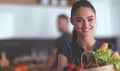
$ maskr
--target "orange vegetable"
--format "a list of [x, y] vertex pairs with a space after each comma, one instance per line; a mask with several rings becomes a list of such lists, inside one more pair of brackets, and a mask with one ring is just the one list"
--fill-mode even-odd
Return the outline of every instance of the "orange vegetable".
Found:
[[108, 43], [106, 42], [105, 42], [101, 45], [100, 49], [101, 48], [105, 53], [108, 48]]
[[19, 66], [15, 66], [14, 68], [13, 66], [13, 71], [22, 71], [21, 67]]
[[19, 66], [14, 66], [13, 69], [13, 71], [28, 71], [28, 67], [25, 65], [17, 65]]
[[26, 65], [22, 65], [22, 67], [21, 65], [22, 71], [28, 71], [28, 67]]

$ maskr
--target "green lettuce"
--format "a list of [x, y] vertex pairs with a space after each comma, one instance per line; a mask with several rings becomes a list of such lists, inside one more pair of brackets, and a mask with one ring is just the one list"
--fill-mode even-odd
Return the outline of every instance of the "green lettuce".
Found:
[[[116, 70], [116, 71], [120, 71], [120, 59], [116, 58], [117, 57], [112, 56], [113, 52], [111, 49], [107, 49], [105, 53], [102, 49], [97, 49], [95, 53], [95, 51], [89, 51], [87, 57], [90, 58], [88, 57], [94, 58], [94, 59], [93, 63], [98, 65], [99, 66], [103, 66], [111, 64], [113, 64]], [[96, 62], [97, 62], [97, 63], [96, 64]]]

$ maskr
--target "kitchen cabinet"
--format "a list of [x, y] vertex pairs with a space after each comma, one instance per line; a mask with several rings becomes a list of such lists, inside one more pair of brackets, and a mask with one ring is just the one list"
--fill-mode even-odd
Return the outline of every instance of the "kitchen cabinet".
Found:
[[42, 5], [53, 6], [51, 5], [58, 6], [62, 6], [60, 5], [65, 6], [71, 6], [75, 0], [0, 0], [0, 3], [4, 3], [7, 4], [5, 3], [10, 4], [28, 4], [32, 5], [30, 4], [35, 5]]
[[36, 4], [38, 0], [0, 0], [0, 3], [4, 3], [15, 4]]
[[75, 1], [76, 0], [68, 0], [67, 3], [70, 7]]

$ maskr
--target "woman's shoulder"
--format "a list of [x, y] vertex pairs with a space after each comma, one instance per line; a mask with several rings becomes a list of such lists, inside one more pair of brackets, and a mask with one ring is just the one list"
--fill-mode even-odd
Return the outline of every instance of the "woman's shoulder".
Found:
[[71, 44], [72, 43], [67, 43], [63, 45], [59, 48], [58, 49], [57, 54], [61, 54], [68, 58], [69, 60], [70, 58], [72, 49]]
[[71, 48], [72, 43], [71, 42], [69, 43], [63, 44], [59, 49], [58, 47], [58, 51], [65, 51], [63, 52], [70, 50]]
[[116, 44], [109, 42], [108, 48], [112, 49], [113, 51], [114, 52], [118, 51], [118, 48]]

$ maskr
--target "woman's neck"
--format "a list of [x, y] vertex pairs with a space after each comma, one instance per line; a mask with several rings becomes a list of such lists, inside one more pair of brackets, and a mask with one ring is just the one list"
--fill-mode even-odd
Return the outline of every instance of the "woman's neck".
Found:
[[77, 38], [77, 42], [78, 42], [81, 47], [82, 45], [82, 49], [83, 47], [85, 51], [86, 49], [89, 50], [93, 49], [94, 46], [96, 42], [97, 41], [93, 38], [95, 37], [85, 37], [85, 38], [80, 36], [78, 37]]

